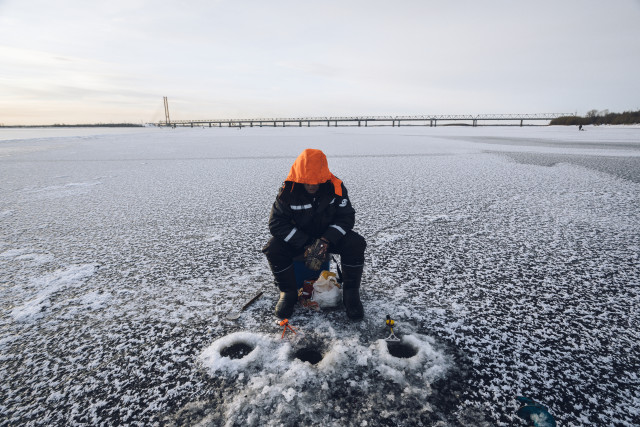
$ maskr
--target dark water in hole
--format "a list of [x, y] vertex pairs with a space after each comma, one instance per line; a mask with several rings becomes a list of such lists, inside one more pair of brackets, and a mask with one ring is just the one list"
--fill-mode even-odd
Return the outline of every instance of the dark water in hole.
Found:
[[244, 357], [250, 353], [254, 349], [250, 345], [243, 343], [237, 343], [232, 345], [221, 350], [220, 353], [223, 357], [228, 357], [232, 359], [240, 359]]
[[414, 356], [417, 354], [417, 350], [412, 346], [401, 342], [395, 343], [387, 342], [387, 346], [390, 354], [395, 357], [402, 358], [409, 358]]
[[294, 357], [304, 362], [308, 362], [314, 365], [322, 360], [322, 355], [317, 349], [311, 348], [303, 348], [295, 352]]

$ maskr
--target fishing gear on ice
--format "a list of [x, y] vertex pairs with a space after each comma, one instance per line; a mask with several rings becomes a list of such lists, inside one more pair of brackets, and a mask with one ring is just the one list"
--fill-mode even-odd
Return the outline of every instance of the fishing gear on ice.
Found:
[[389, 328], [390, 330], [390, 334], [386, 339], [385, 337], [385, 341], [390, 342], [396, 342], [400, 341], [400, 338], [399, 338], [395, 335], [393, 330], [393, 326], [395, 323], [395, 321], [389, 317], [391, 316], [387, 314], [386, 317], [386, 324]]
[[289, 325], [288, 319], [285, 319], [279, 322], [280, 326], [284, 326], [283, 332], [281, 338], [282, 339], [283, 339], [287, 330], [287, 328], [293, 332], [295, 334], [297, 334], [295, 330]]

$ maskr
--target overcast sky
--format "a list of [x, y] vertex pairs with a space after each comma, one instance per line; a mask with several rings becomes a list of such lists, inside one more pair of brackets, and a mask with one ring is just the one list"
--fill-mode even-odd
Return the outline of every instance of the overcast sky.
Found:
[[163, 96], [168, 96], [172, 119], [386, 115], [576, 112], [581, 115], [592, 109], [608, 109], [617, 112], [640, 109], [640, 0], [436, 1], [329, 0], [325, 1], [233, 0], [179, 1], [147, 0], [0, 0], [0, 124], [29, 124], [163, 121]]

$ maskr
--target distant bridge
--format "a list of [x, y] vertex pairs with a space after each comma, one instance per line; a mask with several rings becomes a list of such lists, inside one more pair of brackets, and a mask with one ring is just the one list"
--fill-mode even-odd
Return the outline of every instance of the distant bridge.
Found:
[[281, 118], [228, 119], [196, 120], [170, 120], [167, 113], [167, 120], [151, 124], [163, 127], [193, 127], [197, 126], [222, 127], [300, 127], [323, 126], [331, 127], [346, 126], [399, 126], [403, 125], [416, 126], [425, 126], [436, 127], [439, 122], [466, 122], [469, 126], [477, 127], [479, 121], [502, 122], [515, 122], [522, 126], [525, 121], [550, 121], [561, 116], [574, 116], [574, 113], [542, 113], [538, 114], [499, 114], [477, 115], [427, 115], [405, 116], [360, 116], [338, 117], [315, 117]]

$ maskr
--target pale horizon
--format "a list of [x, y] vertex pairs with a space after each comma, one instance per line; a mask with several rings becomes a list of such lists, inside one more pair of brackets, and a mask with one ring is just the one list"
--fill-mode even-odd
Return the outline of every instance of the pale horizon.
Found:
[[0, 0], [0, 126], [96, 123], [142, 123], [164, 121], [163, 97], [168, 96], [172, 120], [279, 117], [374, 116], [449, 114], [491, 114], [576, 113], [580, 116], [593, 109], [618, 112], [640, 110], [640, 0], [622, 0], [614, 2], [580, 1], [522, 3], [501, 1], [407, 2], [356, 1], [309, 4], [286, 1], [263, 2], [191, 1], [188, 6], [142, 0], [96, 4], [72, 0], [59, 2]]

